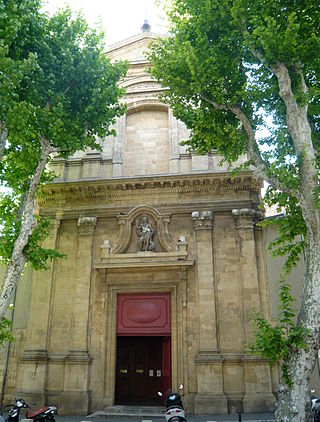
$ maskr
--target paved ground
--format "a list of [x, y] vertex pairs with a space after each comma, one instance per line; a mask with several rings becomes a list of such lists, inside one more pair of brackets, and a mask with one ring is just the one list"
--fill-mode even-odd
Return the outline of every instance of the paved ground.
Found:
[[[57, 422], [164, 422], [164, 417], [160, 418], [161, 417], [143, 417], [131, 416], [133, 417], [123, 416], [100, 416], [96, 417], [84, 416], [57, 416], [56, 419]], [[213, 415], [201, 416], [187, 415], [187, 422], [216, 422], [221, 421], [230, 422], [239, 421], [238, 415]], [[241, 417], [242, 422], [248, 421], [255, 422], [266, 422], [274, 420], [274, 415], [271, 413], [265, 413], [261, 414], [242, 414]]]

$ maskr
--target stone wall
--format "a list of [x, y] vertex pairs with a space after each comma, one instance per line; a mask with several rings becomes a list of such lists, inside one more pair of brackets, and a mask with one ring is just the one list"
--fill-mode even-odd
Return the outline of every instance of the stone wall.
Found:
[[128, 115], [126, 121], [126, 138], [124, 156], [124, 176], [146, 175], [155, 174], [165, 174], [169, 173], [169, 142], [168, 119], [168, 112], [166, 111], [148, 109]]

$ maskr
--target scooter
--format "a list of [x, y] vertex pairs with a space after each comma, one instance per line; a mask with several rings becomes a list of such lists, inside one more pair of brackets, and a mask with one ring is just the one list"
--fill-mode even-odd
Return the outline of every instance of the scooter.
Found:
[[[320, 422], [320, 399], [313, 395], [311, 397], [311, 404], [313, 417], [314, 422]], [[311, 390], [312, 395], [313, 394], [315, 390]]]
[[26, 409], [30, 409], [26, 413], [26, 418], [34, 421], [35, 422], [55, 422], [55, 415], [57, 408], [54, 406], [47, 406], [35, 410], [31, 410], [28, 404], [26, 403], [24, 399], [20, 398], [21, 399], [15, 399], [16, 405], [9, 405], [13, 407], [9, 411], [5, 422], [19, 422], [19, 418], [20, 412], [23, 408]]
[[[182, 402], [180, 393], [176, 393], [171, 390], [166, 391], [165, 400], [165, 405], [166, 409], [165, 418], [166, 422], [182, 422], [186, 421], [184, 408]], [[182, 383], [179, 387], [179, 391], [183, 389], [183, 386]], [[158, 394], [161, 398], [164, 395], [159, 391]]]

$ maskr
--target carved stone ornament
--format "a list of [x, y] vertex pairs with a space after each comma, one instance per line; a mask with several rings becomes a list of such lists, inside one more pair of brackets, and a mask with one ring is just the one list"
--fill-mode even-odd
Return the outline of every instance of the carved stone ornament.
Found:
[[[138, 249], [141, 251], [154, 251], [153, 237], [156, 232], [160, 245], [165, 252], [170, 252], [174, 250], [168, 229], [168, 225], [170, 221], [170, 214], [163, 214], [151, 206], [137, 206], [130, 211], [127, 215], [119, 215], [118, 220], [120, 227], [119, 239], [115, 243], [112, 248], [112, 253], [117, 254], [126, 252], [130, 244], [132, 236], [132, 228], [135, 227], [136, 232], [138, 235]], [[148, 231], [148, 235], [144, 240], [142, 233], [142, 224], [149, 224]], [[150, 222], [155, 220], [155, 228]]]
[[255, 210], [250, 208], [245, 208], [243, 209], [233, 209], [232, 212], [233, 216], [235, 220], [236, 228], [241, 229], [252, 228], [256, 222], [262, 219], [264, 214], [260, 211]]
[[93, 234], [96, 225], [97, 219], [97, 217], [80, 217], [78, 220], [78, 229], [79, 235], [86, 235]]
[[212, 211], [196, 211], [192, 212], [192, 217], [195, 231], [196, 230], [203, 230], [203, 229], [207, 230], [212, 228], [213, 226], [213, 215]]

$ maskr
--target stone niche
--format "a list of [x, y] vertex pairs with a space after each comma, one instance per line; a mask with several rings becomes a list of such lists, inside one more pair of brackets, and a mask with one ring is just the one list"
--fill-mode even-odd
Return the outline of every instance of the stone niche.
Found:
[[106, 238], [100, 248], [100, 260], [96, 261], [94, 266], [96, 269], [109, 268], [152, 266], [180, 265], [187, 260], [187, 243], [182, 235], [178, 241], [174, 242], [169, 232], [170, 214], [162, 213], [150, 206], [137, 206], [131, 210], [128, 214], [122, 214], [118, 216], [118, 222], [120, 227], [118, 239], [113, 244]]

